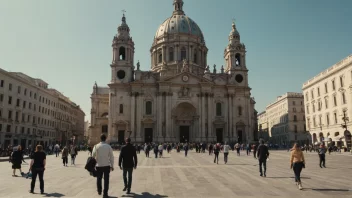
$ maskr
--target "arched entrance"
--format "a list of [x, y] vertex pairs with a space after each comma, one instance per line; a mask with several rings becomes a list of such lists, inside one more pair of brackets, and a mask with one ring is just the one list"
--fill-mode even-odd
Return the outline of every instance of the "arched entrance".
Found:
[[174, 121], [175, 121], [176, 127], [178, 130], [176, 133], [176, 140], [180, 142], [188, 142], [195, 138], [195, 134], [192, 134], [192, 132], [195, 132], [194, 127], [194, 122], [197, 117], [196, 112], [196, 108], [191, 104], [187, 102], [183, 102], [179, 104], [178, 104], [176, 108], [173, 109], [172, 113]]
[[119, 120], [119, 121], [115, 123], [114, 128], [115, 126], [113, 137], [111, 139], [112, 142], [117, 142], [121, 144], [123, 144], [125, 138], [130, 136], [131, 134], [131, 132], [129, 130], [129, 123], [127, 121], [123, 120]]
[[323, 142], [324, 140], [324, 136], [322, 132], [320, 132], [319, 135], [319, 142]]
[[244, 143], [246, 140], [245, 125], [243, 122], [239, 122], [237, 123], [236, 124], [236, 131], [237, 139], [237, 143]]
[[316, 133], [313, 133], [313, 143], [317, 142], [317, 137]]

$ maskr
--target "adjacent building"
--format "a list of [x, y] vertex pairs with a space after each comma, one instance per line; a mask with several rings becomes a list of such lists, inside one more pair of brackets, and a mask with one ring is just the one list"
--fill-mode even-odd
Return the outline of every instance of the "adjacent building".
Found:
[[74, 103], [61, 93], [54, 89], [48, 88], [48, 83], [40, 79], [31, 77], [19, 72], [10, 72], [0, 69], [0, 143], [2, 148], [12, 145], [21, 145], [26, 148], [30, 145], [33, 146], [39, 142], [45, 146], [57, 142], [64, 144], [74, 140], [77, 142], [83, 139], [84, 123], [83, 125], [85, 113]]
[[131, 36], [132, 31], [129, 27], [124, 16], [112, 43], [112, 62], [110, 66], [111, 74], [108, 86], [102, 86], [94, 85], [91, 97], [92, 106], [91, 111], [90, 144], [98, 143], [100, 133], [107, 133], [110, 142], [122, 142], [124, 138], [129, 136], [136, 142], [161, 142], [212, 141], [222, 142], [226, 141], [248, 143], [257, 138], [257, 113], [254, 109], [255, 102], [251, 95], [251, 90], [249, 86], [248, 69], [246, 62], [246, 48], [240, 39], [240, 35], [234, 23], [228, 38], [228, 44], [224, 50], [224, 65], [220, 67], [214, 65], [211, 69], [207, 62], [208, 50], [203, 33], [197, 23], [184, 13], [183, 8], [184, 2], [180, 0], [173, 0], [174, 9], [170, 17], [165, 20], [158, 28], [154, 37], [150, 51], [151, 61], [149, 71], [141, 71], [139, 62], [135, 61], [134, 52], [134, 42]]
[[269, 133], [268, 120], [266, 114], [267, 116], [266, 111], [264, 111], [262, 112], [257, 115], [258, 121], [258, 134], [259, 138], [266, 140], [264, 141], [269, 141], [270, 138]]
[[337, 146], [345, 146], [351, 149], [351, 135], [350, 130], [352, 126], [351, 122], [348, 117], [352, 115], [352, 54], [334, 65], [320, 73], [316, 76], [304, 83], [302, 88], [304, 95], [306, 114], [306, 121], [307, 127], [313, 138], [313, 143], [322, 142], [330, 143]]
[[306, 144], [310, 143], [310, 134], [306, 130], [305, 122], [304, 101], [303, 103], [304, 98], [302, 93], [297, 93], [289, 92], [281, 96], [277, 97], [276, 101], [272, 103], [267, 106], [265, 112], [260, 113], [258, 116], [259, 132], [260, 136], [262, 131], [264, 137], [267, 133], [270, 137], [270, 142], [275, 144], [282, 145], [290, 145], [295, 142]]

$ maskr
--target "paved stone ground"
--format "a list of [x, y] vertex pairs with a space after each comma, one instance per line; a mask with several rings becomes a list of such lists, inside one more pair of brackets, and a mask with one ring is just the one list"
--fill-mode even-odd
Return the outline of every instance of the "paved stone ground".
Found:
[[[125, 195], [123, 191], [122, 171], [118, 169], [111, 173], [109, 194], [113, 197], [135, 197], [139, 198], [146, 197], [156, 198], [167, 197], [185, 197], [189, 198], [204, 197], [276, 197], [352, 197], [352, 165], [352, 156], [339, 154], [327, 155], [327, 169], [321, 169], [318, 165], [318, 156], [314, 153], [306, 153], [307, 166], [302, 173], [302, 181], [304, 189], [300, 192], [294, 184], [293, 171], [289, 169], [289, 153], [285, 151], [272, 151], [268, 165], [267, 177], [263, 178], [259, 176], [257, 161], [251, 156], [243, 156], [237, 157], [235, 153], [230, 153], [228, 165], [224, 165], [222, 155], [220, 155], [220, 161], [219, 165], [213, 163], [213, 158], [207, 154], [199, 154], [191, 151], [186, 159], [182, 153], [171, 152], [161, 159], [145, 158], [144, 153], [139, 154], [139, 165], [133, 176], [132, 190], [135, 194]], [[45, 195], [36, 194], [32, 195], [28, 193], [31, 180], [20, 177], [12, 178], [11, 173], [11, 165], [7, 162], [0, 162], [0, 197], [99, 197], [96, 192], [96, 179], [88, 175], [84, 167], [87, 156], [87, 152], [80, 152], [76, 161], [77, 166], [63, 167], [60, 159], [49, 155], [47, 169], [45, 173]], [[37, 181], [35, 192], [39, 193], [39, 181]], [[115, 164], [117, 165], [118, 152], [115, 152]], [[23, 165], [23, 170], [28, 170], [28, 165]]]

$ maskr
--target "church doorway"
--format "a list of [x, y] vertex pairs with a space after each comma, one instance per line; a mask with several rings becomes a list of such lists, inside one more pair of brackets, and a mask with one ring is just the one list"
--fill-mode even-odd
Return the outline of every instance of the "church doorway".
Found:
[[120, 144], [124, 143], [125, 134], [125, 130], [119, 130], [118, 133], [118, 141]]
[[242, 132], [243, 134], [242, 130], [238, 130], [237, 132], [237, 136], [238, 140], [237, 141], [238, 143], [242, 143], [243, 141], [243, 136]]
[[189, 126], [180, 126], [180, 142], [182, 143], [189, 142]]
[[223, 141], [223, 128], [217, 128], [216, 131], [217, 143], [222, 143]]
[[153, 128], [145, 128], [144, 135], [145, 139], [145, 143], [149, 143], [153, 142]]

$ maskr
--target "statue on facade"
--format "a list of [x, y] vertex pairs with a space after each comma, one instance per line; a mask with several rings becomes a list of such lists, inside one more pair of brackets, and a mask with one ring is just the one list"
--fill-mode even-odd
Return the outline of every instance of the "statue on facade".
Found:
[[224, 73], [224, 69], [223, 64], [221, 68], [221, 73]]
[[189, 88], [185, 87], [182, 87], [179, 92], [179, 94], [178, 92], [179, 97], [188, 97], [189, 95]]
[[184, 59], [183, 62], [183, 66], [181, 72], [189, 72], [189, 67], [186, 59]]
[[205, 69], [205, 73], [210, 73], [209, 65], [207, 65]]
[[141, 70], [140, 69], [140, 63], [138, 59], [137, 66], [137, 71]]
[[213, 73], [216, 74], [216, 65], [214, 63], [213, 69]]

